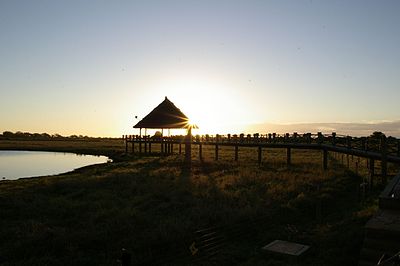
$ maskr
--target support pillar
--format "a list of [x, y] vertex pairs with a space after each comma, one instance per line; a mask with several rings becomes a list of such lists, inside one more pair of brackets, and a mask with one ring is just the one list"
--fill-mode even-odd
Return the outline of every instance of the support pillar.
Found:
[[187, 135], [185, 139], [185, 159], [186, 163], [191, 164], [191, 145], [192, 131], [191, 133], [192, 128], [190, 126], [188, 129]]

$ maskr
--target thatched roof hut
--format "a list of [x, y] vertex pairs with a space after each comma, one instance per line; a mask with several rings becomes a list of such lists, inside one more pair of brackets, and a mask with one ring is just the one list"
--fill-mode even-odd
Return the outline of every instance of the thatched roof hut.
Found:
[[[194, 125], [190, 125], [188, 117], [178, 108], [166, 97], [164, 98], [166, 99], [155, 108], [147, 115], [134, 126], [134, 128], [163, 129], [187, 129]], [[194, 127], [197, 128], [197, 126]]]

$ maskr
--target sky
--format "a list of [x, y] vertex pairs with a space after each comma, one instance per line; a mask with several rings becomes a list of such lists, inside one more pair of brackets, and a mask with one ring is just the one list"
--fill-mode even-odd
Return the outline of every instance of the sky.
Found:
[[[63, 135], [116, 136], [139, 133], [131, 127], [167, 97], [200, 127], [199, 133], [217, 133], [266, 132], [290, 130], [296, 131], [325, 130], [344, 132], [355, 128], [354, 134], [368, 134], [372, 130], [392, 130], [391, 134], [400, 136], [400, 113], [398, 107], [400, 94], [400, 1], [326, 1], [322, 0], [262, 1], [151, 1], [64, 1], [58, 0], [38, 1], [0, 0], [0, 130], [57, 133]], [[357, 131], [355, 125], [361, 125], [364, 131]]]

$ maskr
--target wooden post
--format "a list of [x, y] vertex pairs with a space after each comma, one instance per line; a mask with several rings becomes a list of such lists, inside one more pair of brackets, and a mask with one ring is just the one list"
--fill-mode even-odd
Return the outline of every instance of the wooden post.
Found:
[[235, 161], [238, 161], [238, 145], [236, 145], [235, 148]]
[[336, 132], [332, 132], [332, 145], [335, 146], [336, 146]]
[[135, 147], [134, 140], [133, 138], [131, 143], [132, 147], [132, 154], [136, 153], [135, 152]]
[[179, 154], [183, 153], [182, 152], [182, 146], [180, 142], [179, 144]]
[[351, 143], [352, 137], [351, 136], [347, 136], [346, 141], [348, 150], [349, 149], [351, 149], [352, 145], [351, 147]]
[[317, 136], [318, 135], [317, 139], [318, 143], [318, 144], [322, 144], [324, 140], [324, 136], [323, 136], [322, 132], [318, 132]]
[[324, 149], [323, 152], [323, 169], [326, 170], [328, 169], [328, 153], [327, 149]]
[[151, 148], [151, 142], [149, 142], [149, 153], [150, 155], [152, 151]]
[[174, 152], [174, 145], [171, 141], [170, 146], [170, 154], [173, 154]]
[[125, 153], [129, 152], [128, 151], [128, 140], [126, 137], [125, 142]]
[[361, 148], [362, 150], [366, 150], [366, 137], [362, 137], [361, 140]]
[[202, 150], [202, 143], [200, 143], [199, 146], [199, 155], [200, 161], [203, 161]]
[[308, 144], [312, 143], [311, 142], [311, 133], [305, 133], [304, 136], [305, 139]]
[[247, 143], [251, 143], [252, 142], [251, 135], [252, 134], [247, 134], [247, 139], [246, 137]]
[[381, 166], [382, 184], [386, 184], [387, 180], [387, 141], [386, 136], [383, 135], [381, 138], [381, 151], [382, 155]]
[[147, 138], [145, 135], [144, 139], [145, 143], [144, 141], [144, 153], [147, 154]]
[[289, 146], [287, 149], [287, 165], [289, 166], [291, 163], [291, 149]]
[[163, 141], [164, 141], [163, 137], [161, 137], [160, 147], [162, 156], [164, 153], [164, 145]]
[[185, 142], [185, 161], [190, 164], [191, 164], [191, 148], [192, 128], [190, 127], [189, 126]]
[[242, 132], [239, 137], [240, 137], [240, 143], [243, 143], [244, 141], [244, 135]]
[[262, 147], [260, 146], [258, 146], [258, 164], [261, 165], [262, 159]]
[[294, 132], [293, 135], [294, 142], [297, 142], [298, 134], [297, 132]]
[[139, 155], [142, 155], [142, 140], [140, 137], [139, 144]]

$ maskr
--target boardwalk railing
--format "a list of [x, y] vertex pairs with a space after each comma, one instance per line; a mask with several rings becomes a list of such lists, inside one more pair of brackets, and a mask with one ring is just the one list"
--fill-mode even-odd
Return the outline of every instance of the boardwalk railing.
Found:
[[[291, 153], [292, 149], [300, 149], [319, 150], [323, 151], [323, 168], [328, 169], [328, 153], [332, 152], [356, 156], [369, 159], [369, 169], [374, 175], [374, 169], [375, 161], [380, 161], [382, 178], [386, 181], [387, 171], [387, 163], [393, 163], [400, 164], [400, 140], [392, 137], [386, 137], [382, 134], [377, 134], [370, 137], [355, 137], [340, 135], [334, 133], [327, 135], [320, 132], [316, 134], [307, 133], [303, 134], [294, 133], [292, 134], [287, 133], [282, 135], [274, 133], [266, 134], [248, 134], [206, 135], [184, 136], [156, 137], [132, 135], [124, 135], [125, 145], [125, 151], [135, 153], [135, 150], [140, 154], [145, 154], [152, 153], [152, 147], [160, 145], [160, 153], [166, 155], [171, 154], [175, 152], [174, 148], [178, 146], [178, 152], [182, 154], [182, 145], [198, 145], [199, 158], [203, 159], [203, 145], [212, 145], [215, 149], [215, 160], [219, 160], [219, 151], [220, 147], [227, 146], [234, 147], [234, 157], [236, 162], [238, 159], [239, 148], [244, 147], [256, 148], [258, 153], [258, 163], [261, 164], [263, 148], [282, 148], [287, 150], [287, 163], [291, 164]], [[135, 149], [135, 144], [139, 148]]]

